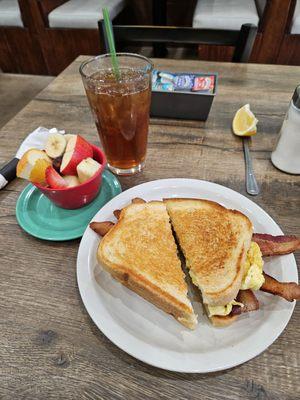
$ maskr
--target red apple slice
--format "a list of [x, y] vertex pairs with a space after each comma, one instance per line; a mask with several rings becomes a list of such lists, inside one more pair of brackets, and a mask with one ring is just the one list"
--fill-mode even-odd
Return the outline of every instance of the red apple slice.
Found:
[[93, 156], [93, 150], [90, 144], [84, 139], [79, 135], [74, 135], [74, 137], [70, 138], [67, 144], [65, 152], [63, 156], [62, 163], [61, 162], [60, 172], [64, 175], [77, 175], [76, 167], [82, 160]]
[[66, 188], [68, 186], [63, 177], [51, 166], [48, 166], [45, 173], [47, 183], [51, 188], [56, 189]]
[[70, 134], [65, 134], [64, 136], [67, 142], [73, 137], [77, 136], [78, 135]]

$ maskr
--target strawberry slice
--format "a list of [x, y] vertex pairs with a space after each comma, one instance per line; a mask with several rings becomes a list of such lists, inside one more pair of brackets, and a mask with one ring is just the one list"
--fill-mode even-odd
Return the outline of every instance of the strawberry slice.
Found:
[[46, 181], [49, 186], [54, 189], [67, 188], [67, 184], [65, 180], [63, 178], [53, 167], [54, 166], [48, 166], [45, 173], [46, 179]]

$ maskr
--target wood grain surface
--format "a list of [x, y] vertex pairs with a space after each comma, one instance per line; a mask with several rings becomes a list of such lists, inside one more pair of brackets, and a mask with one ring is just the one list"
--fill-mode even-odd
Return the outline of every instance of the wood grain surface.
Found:
[[[79, 240], [60, 243], [38, 240], [23, 232], [16, 222], [15, 213], [16, 200], [27, 182], [16, 180], [0, 192], [0, 361], [0, 399], [120, 399], [287, 400], [299, 399], [300, 361], [300, 309], [298, 304], [287, 328], [274, 344], [259, 356], [241, 366], [222, 372], [201, 375], [173, 373], [154, 368], [136, 360], [113, 345], [94, 325], [81, 302], [76, 281], [76, 259]], [[219, 75], [219, 88], [207, 122], [151, 119], [147, 161], [145, 171], [138, 175], [121, 179], [123, 189], [154, 179], [173, 177], [180, 177], [204, 179], [225, 185], [245, 195], [244, 164], [241, 140], [231, 134], [231, 121], [236, 110], [247, 102], [259, 120], [257, 136], [252, 141], [252, 153], [255, 171], [262, 188], [261, 194], [252, 199], [266, 210], [278, 223], [286, 234], [300, 234], [300, 177], [283, 173], [274, 168], [270, 161], [270, 155], [294, 89], [299, 81], [299, 67], [246, 64], [228, 64], [193, 61], [154, 60], [156, 67], [176, 71], [217, 71]], [[80, 133], [98, 145], [98, 139], [77, 69], [84, 58], [80, 57], [48, 86], [0, 131], [0, 163], [7, 161], [15, 152], [19, 144], [26, 134], [39, 126], [64, 128], [69, 133]], [[299, 252], [296, 256], [299, 265]]]
[[32, 99], [53, 80], [53, 77], [47, 76], [28, 75], [0, 73], [0, 127], [4, 126], [8, 121], [22, 109]]

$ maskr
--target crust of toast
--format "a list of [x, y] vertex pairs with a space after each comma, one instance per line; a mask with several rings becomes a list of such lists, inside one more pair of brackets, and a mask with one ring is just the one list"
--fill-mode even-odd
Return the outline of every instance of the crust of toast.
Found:
[[187, 295], [187, 287], [184, 274], [181, 268], [181, 263], [177, 255], [177, 248], [172, 233], [171, 227], [165, 205], [161, 202], [154, 201], [149, 203], [131, 204], [122, 210], [117, 224], [110, 230], [100, 242], [97, 255], [99, 263], [117, 280], [136, 293], [167, 313], [172, 315], [182, 324], [191, 329], [195, 328], [197, 320]]
[[139, 275], [135, 275], [131, 270], [122, 269], [117, 265], [113, 265], [109, 267], [102, 262], [103, 267], [117, 280], [125, 286], [156, 306], [165, 312], [171, 315], [183, 325], [190, 329], [195, 329], [196, 325], [195, 317], [191, 315], [191, 311], [188, 307], [153, 284], [148, 280]]
[[230, 315], [230, 314], [226, 316], [221, 316], [215, 315], [209, 318], [213, 326], [218, 327], [226, 327], [230, 325], [234, 322], [235, 322], [238, 316], [236, 315]]
[[236, 210], [230, 210], [213, 201], [198, 199], [165, 199], [172, 225], [186, 260], [193, 283], [200, 288], [204, 304], [214, 306], [227, 304], [235, 298], [240, 288], [244, 272], [243, 267], [251, 241], [253, 228], [249, 219], [243, 214]]

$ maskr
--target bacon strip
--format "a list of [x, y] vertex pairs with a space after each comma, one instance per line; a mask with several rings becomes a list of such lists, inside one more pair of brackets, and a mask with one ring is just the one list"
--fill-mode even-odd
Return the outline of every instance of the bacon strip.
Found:
[[101, 236], [105, 236], [108, 232], [114, 225], [115, 224], [109, 221], [105, 221], [103, 222], [91, 222], [89, 225], [91, 229]]
[[233, 305], [231, 313], [229, 315], [233, 316], [238, 315], [239, 315], [244, 311], [242, 311], [243, 309], [244, 308], [238, 305]]
[[274, 278], [264, 273], [265, 282], [264, 283], [260, 289], [261, 290], [265, 292], [270, 293], [274, 295], [277, 295], [291, 302], [294, 300], [300, 300], [300, 285], [294, 282], [280, 282], [278, 281]]
[[[146, 201], [140, 198], [133, 198], [131, 202], [133, 203], [131, 204], [141, 204], [146, 203]], [[118, 219], [120, 218], [120, 214], [122, 210], [118, 209], [113, 212], [114, 216]]]
[[283, 236], [285, 235], [275, 236], [267, 234], [262, 234], [256, 233], [252, 235], [252, 240], [256, 242], [259, 246], [263, 256], [268, 256], [281, 255], [288, 254], [300, 249], [300, 238], [295, 236]]
[[[105, 221], [103, 222], [93, 222], [89, 225], [91, 229], [101, 236], [105, 236], [108, 232], [115, 224], [109, 221]], [[140, 198], [133, 198], [132, 201], [133, 204], [139, 204], [146, 203], [146, 201]], [[114, 216], [118, 219], [120, 218], [121, 210], [118, 209], [113, 212]]]
[[113, 211], [114, 216], [118, 219], [120, 218], [120, 215], [122, 210], [118, 209], [114, 210], [116, 211]]
[[230, 314], [231, 315], [238, 315], [242, 313], [258, 310], [259, 308], [259, 303], [256, 297], [251, 289], [246, 289], [248, 290], [240, 290], [239, 292], [236, 300], [241, 303], [244, 304], [244, 308], [237, 305], [233, 306], [232, 310]]

